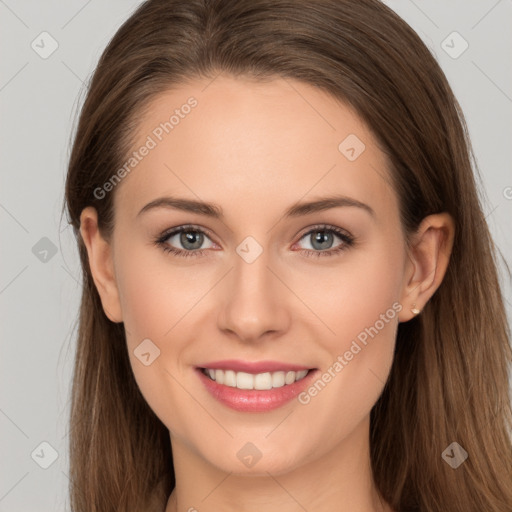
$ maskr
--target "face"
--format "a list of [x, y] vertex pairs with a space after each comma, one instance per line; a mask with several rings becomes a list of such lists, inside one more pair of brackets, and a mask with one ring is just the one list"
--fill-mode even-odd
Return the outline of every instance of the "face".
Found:
[[[134, 149], [138, 153], [137, 162], [115, 187], [115, 226], [111, 246], [116, 289], [134, 375], [146, 401], [171, 432], [171, 439], [211, 465], [233, 473], [276, 474], [307, 464], [342, 445], [367, 419], [382, 391], [390, 369], [408, 269], [396, 194], [390, 184], [388, 163], [369, 130], [352, 110], [320, 90], [306, 84], [278, 79], [263, 83], [221, 76], [213, 81], [200, 80], [171, 90], [155, 99], [141, 120]], [[214, 204], [212, 211], [204, 207], [192, 210], [162, 197]], [[321, 208], [290, 208], [327, 198], [339, 199]], [[242, 463], [245, 456], [262, 456], [256, 465]], [[216, 383], [199, 368], [210, 369]]]

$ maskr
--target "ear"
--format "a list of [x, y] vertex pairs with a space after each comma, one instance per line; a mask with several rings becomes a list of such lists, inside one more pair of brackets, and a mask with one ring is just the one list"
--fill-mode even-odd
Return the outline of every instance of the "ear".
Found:
[[102, 236], [98, 228], [98, 221], [96, 209], [92, 207], [87, 207], [83, 209], [80, 218], [80, 232], [88, 253], [89, 263], [93, 279], [101, 299], [103, 308], [106, 315], [112, 322], [122, 322], [122, 315], [118, 290], [115, 279], [112, 250], [112, 246]]
[[439, 287], [446, 273], [453, 245], [455, 229], [452, 217], [448, 213], [432, 214], [424, 218], [412, 238], [408, 251], [408, 256], [400, 302], [404, 306], [399, 315], [399, 322], [407, 321], [417, 315], [411, 309], [421, 310]]

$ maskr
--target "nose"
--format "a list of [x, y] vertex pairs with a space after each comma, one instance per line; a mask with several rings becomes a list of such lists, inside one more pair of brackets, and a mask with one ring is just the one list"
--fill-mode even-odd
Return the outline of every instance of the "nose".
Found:
[[271, 337], [277, 337], [288, 329], [290, 325], [290, 311], [287, 306], [291, 293], [283, 283], [284, 279], [271, 265], [268, 252], [264, 250], [260, 256], [250, 264], [237, 254], [234, 259], [234, 266], [223, 281], [221, 286], [219, 299], [220, 309], [217, 320], [219, 329], [225, 334], [236, 337], [245, 342], [254, 342]]

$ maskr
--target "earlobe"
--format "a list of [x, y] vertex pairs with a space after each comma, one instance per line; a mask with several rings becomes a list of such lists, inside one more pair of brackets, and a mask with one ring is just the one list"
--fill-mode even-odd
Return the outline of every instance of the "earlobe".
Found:
[[455, 230], [453, 219], [448, 213], [432, 214], [424, 218], [412, 239], [408, 251], [408, 260], [401, 300], [403, 308], [399, 316], [399, 322], [407, 321], [419, 314], [425, 305], [439, 287], [446, 273], [453, 245]]
[[92, 207], [87, 207], [83, 209], [80, 218], [80, 232], [88, 253], [89, 263], [93, 279], [101, 299], [102, 305], [106, 315], [112, 322], [122, 322], [122, 314], [120, 305], [119, 294], [115, 278], [112, 254], [112, 246], [102, 236], [98, 228], [98, 221], [96, 209]]

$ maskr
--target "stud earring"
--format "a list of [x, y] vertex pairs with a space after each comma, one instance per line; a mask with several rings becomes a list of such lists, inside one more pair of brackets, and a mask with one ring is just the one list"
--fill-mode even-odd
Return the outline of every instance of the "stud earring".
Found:
[[415, 315], [419, 314], [420, 312], [420, 310], [416, 308], [416, 304], [414, 302], [412, 309], [411, 307], [411, 312]]

